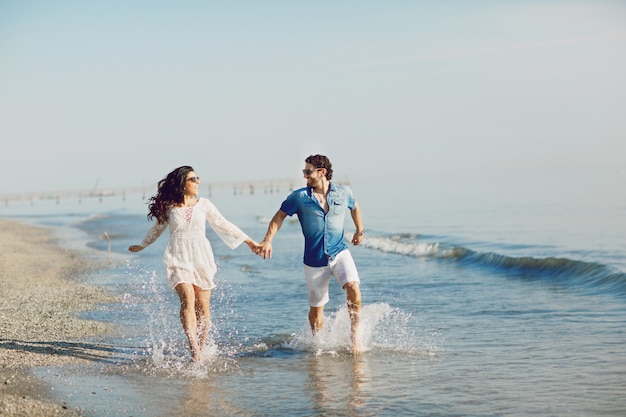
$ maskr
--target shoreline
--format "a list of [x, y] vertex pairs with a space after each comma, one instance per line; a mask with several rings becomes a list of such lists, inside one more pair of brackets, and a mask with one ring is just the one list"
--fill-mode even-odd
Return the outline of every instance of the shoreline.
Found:
[[94, 309], [99, 304], [115, 301], [115, 297], [102, 288], [85, 284], [82, 279], [88, 272], [101, 268], [97, 263], [87, 261], [76, 252], [63, 249], [55, 243], [52, 231], [44, 227], [25, 224], [17, 220], [0, 218], [0, 416], [82, 416], [81, 410], [69, 408], [54, 398], [48, 385], [33, 375], [31, 368], [37, 367], [87, 363], [104, 359], [110, 355], [111, 347], [80, 341], [88, 338], [113, 332], [114, 328], [109, 324], [78, 318], [77, 313]]

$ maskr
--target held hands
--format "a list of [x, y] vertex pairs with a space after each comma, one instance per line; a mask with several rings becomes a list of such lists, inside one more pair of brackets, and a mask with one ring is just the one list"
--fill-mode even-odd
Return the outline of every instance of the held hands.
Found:
[[264, 258], [271, 257], [271, 242], [263, 241], [259, 243], [250, 238], [248, 238], [245, 242], [248, 246], [252, 252]]
[[252, 239], [249, 238], [245, 240], [245, 242], [253, 253], [258, 254], [259, 252], [259, 243]]
[[[271, 243], [263, 241], [264, 242], [259, 243], [251, 239], [247, 240], [246, 241], [246, 242], [252, 252], [266, 259], [266, 258], [268, 254], [271, 259]], [[267, 248], [266, 244], [269, 244], [269, 253]]]
[[256, 254], [260, 256], [264, 259], [271, 258], [272, 251], [272, 247], [271, 242], [263, 240], [261, 243], [257, 243], [254, 247], [250, 246], [251, 250]]

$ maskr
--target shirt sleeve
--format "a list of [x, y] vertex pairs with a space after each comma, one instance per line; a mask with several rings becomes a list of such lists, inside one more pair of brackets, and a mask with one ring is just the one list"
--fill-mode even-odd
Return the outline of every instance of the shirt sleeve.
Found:
[[151, 228], [143, 240], [140, 246], [146, 247], [153, 243], [163, 232], [168, 226], [168, 223], [160, 223], [157, 221]]
[[292, 192], [283, 202], [281, 205], [280, 210], [284, 212], [289, 216], [291, 216], [297, 212], [298, 206], [298, 200], [295, 192]]
[[355, 201], [352, 190], [350, 187], [346, 186], [346, 192], [348, 200], [348, 208], [351, 212], [354, 209], [355, 205]]
[[249, 237], [235, 225], [227, 220], [219, 211], [215, 205], [207, 199], [205, 199], [206, 209], [206, 218], [212, 228], [220, 238], [230, 249], [235, 249]]

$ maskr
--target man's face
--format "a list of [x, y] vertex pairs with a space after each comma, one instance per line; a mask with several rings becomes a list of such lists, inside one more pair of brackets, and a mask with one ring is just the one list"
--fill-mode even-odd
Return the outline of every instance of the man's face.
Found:
[[322, 182], [325, 175], [325, 168], [317, 168], [313, 165], [309, 163], [306, 163], [303, 172], [304, 177], [307, 181], [307, 186], [311, 187], [315, 187]]

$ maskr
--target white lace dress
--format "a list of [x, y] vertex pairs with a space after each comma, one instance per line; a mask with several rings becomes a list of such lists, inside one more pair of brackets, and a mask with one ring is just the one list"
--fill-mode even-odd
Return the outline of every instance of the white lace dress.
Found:
[[238, 227], [226, 220], [213, 203], [205, 198], [201, 198], [193, 207], [176, 207], [168, 209], [168, 222], [161, 224], [157, 221], [147, 234], [141, 245], [145, 247], [154, 242], [169, 225], [170, 231], [170, 239], [164, 254], [164, 262], [166, 270], [168, 283], [172, 289], [179, 283], [190, 283], [204, 289], [210, 289], [215, 288], [214, 277], [218, 269], [215, 263], [211, 245], [206, 236], [206, 221], [224, 242], [228, 246], [233, 250], [248, 238]]

